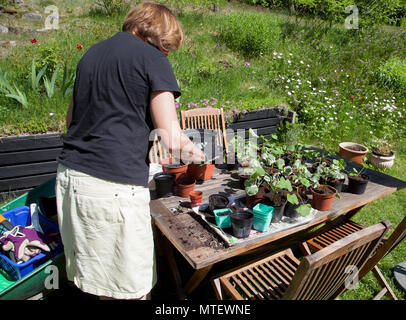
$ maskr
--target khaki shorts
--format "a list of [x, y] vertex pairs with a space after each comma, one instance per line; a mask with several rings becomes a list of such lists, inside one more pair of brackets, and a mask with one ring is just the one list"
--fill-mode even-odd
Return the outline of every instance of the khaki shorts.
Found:
[[156, 272], [153, 237], [149, 205], [150, 199], [149, 190], [145, 187], [111, 182], [96, 178], [68, 168], [60, 164], [57, 173], [56, 191], [58, 214], [58, 219], [65, 251], [67, 278], [83, 291], [91, 294], [119, 299], [134, 299], [139, 298], [148, 293], [156, 283]]

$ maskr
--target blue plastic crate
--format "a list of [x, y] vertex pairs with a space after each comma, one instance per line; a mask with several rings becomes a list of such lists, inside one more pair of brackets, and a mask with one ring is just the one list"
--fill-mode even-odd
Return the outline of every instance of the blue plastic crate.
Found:
[[[49, 252], [42, 252], [32, 258], [26, 262], [20, 263], [18, 264], [14, 262], [9, 258], [0, 252], [0, 268], [8, 274], [13, 280], [19, 280], [32, 271], [50, 259], [63, 251], [63, 246], [60, 242], [57, 247]], [[31, 221], [30, 208], [27, 206], [22, 206], [1, 214], [14, 225], [27, 226], [31, 225]], [[39, 222], [42, 229], [47, 235], [59, 232], [59, 228], [39, 213]], [[1, 236], [6, 230], [2, 227], [0, 231]]]

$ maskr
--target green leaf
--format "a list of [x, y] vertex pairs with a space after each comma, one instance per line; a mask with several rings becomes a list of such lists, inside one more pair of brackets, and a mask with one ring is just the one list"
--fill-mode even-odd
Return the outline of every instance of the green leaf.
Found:
[[253, 184], [251, 185], [247, 185], [248, 180], [247, 182], [246, 180], [245, 185], [245, 189], [248, 195], [251, 196], [252, 196], [258, 193], [259, 189], [257, 185]]
[[300, 206], [295, 210], [302, 216], [306, 216], [311, 213], [311, 208], [312, 208], [310, 204], [305, 204]]
[[287, 194], [287, 201], [293, 204], [294, 204], [298, 205], [299, 203], [297, 196], [294, 194]]

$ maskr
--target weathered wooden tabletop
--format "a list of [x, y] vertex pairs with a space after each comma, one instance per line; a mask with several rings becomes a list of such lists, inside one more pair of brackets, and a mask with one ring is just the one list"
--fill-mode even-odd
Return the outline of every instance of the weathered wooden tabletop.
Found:
[[[211, 241], [214, 237], [212, 232], [206, 229], [191, 215], [184, 209], [185, 213], [177, 214], [172, 211], [181, 201], [188, 202], [189, 199], [175, 196], [151, 201], [151, 214], [157, 227], [162, 233], [184, 257], [194, 269], [204, 268], [272, 242], [288, 237], [332, 219], [340, 215], [354, 210], [405, 187], [406, 182], [376, 171], [368, 170], [370, 181], [364, 194], [358, 195], [347, 193], [344, 188], [340, 199], [334, 199], [331, 211], [319, 211], [309, 223], [288, 229], [275, 234], [265, 235], [252, 240], [229, 247], [223, 246]], [[239, 182], [228, 171], [217, 169], [212, 179], [196, 185], [195, 190], [203, 191], [203, 203], [207, 203], [209, 195], [219, 193], [231, 197], [244, 195], [245, 191], [238, 188]], [[352, 163], [352, 166], [359, 168], [357, 164]], [[348, 180], [344, 183], [348, 185]]]

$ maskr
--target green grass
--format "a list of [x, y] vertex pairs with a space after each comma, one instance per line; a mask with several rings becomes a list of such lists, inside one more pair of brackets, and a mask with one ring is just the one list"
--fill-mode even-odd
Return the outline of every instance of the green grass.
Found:
[[[406, 143], [406, 96], [395, 87], [376, 82], [376, 71], [392, 57], [406, 59], [406, 47], [405, 34], [399, 28], [386, 26], [377, 31], [371, 29], [359, 34], [345, 30], [342, 25], [329, 25], [318, 20], [304, 18], [299, 23], [290, 15], [234, 2], [222, 4], [220, 12], [196, 9], [183, 11], [179, 16], [186, 35], [183, 47], [176, 52], [170, 53], [169, 58], [181, 88], [180, 109], [210, 106], [224, 108], [228, 114], [236, 110], [252, 110], [264, 106], [286, 105], [297, 112], [299, 121], [305, 124], [302, 140], [336, 152], [340, 141], [355, 141], [371, 147], [376, 139], [385, 139], [398, 149], [395, 166], [386, 173], [406, 181], [406, 150], [400, 146]], [[45, 33], [23, 32], [17, 35], [12, 34], [0, 35], [1, 40], [17, 40], [19, 44], [16, 49], [7, 49], [7, 56], [0, 59], [0, 68], [8, 73], [8, 79], [27, 95], [29, 106], [25, 109], [15, 101], [0, 95], [0, 136], [49, 132], [63, 132], [65, 128], [65, 116], [70, 97], [61, 95], [59, 90], [62, 80], [62, 73], [58, 76], [54, 96], [49, 99], [42, 83], [38, 91], [32, 90], [29, 82], [32, 59], [42, 62], [41, 53], [44, 48], [50, 49], [56, 60], [67, 63], [69, 70], [74, 71], [77, 63], [81, 57], [92, 45], [113, 35], [120, 30], [124, 14], [106, 16], [89, 13], [94, 2], [54, 1], [61, 10], [60, 30]], [[405, 191], [400, 191], [368, 205], [356, 215], [356, 221], [369, 226], [388, 218], [395, 227], [406, 213]], [[369, 299], [379, 289], [369, 274], [361, 283], [359, 290], [351, 290], [343, 295], [343, 299]], [[392, 267], [406, 259], [405, 244], [401, 244], [397, 249], [383, 260], [380, 266], [387, 279], [393, 283]], [[237, 15], [242, 13], [248, 13], [258, 18], [260, 27], [241, 29]], [[41, 28], [43, 22], [29, 22], [0, 16], [0, 24]], [[265, 36], [264, 29], [273, 27], [281, 31], [269, 41], [266, 48], [257, 40]], [[233, 38], [225, 37], [226, 30], [242, 30], [239, 38], [244, 44], [233, 42]], [[255, 55], [248, 55], [250, 43], [258, 49]], [[405, 299], [405, 294], [396, 290], [398, 297]], [[83, 50], [77, 50], [76, 44], [82, 44]], [[38, 39], [35, 45], [29, 41], [33, 38]]]

